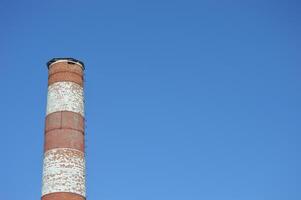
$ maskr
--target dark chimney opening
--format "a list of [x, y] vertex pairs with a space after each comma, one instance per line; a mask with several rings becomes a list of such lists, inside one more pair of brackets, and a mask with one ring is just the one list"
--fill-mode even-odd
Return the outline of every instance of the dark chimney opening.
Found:
[[73, 65], [76, 63], [68, 61], [67, 63]]

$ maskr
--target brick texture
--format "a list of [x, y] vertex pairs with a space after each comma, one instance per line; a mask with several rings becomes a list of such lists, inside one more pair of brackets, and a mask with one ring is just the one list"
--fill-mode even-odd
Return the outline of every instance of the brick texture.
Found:
[[84, 133], [84, 118], [80, 114], [68, 111], [58, 111], [60, 112], [55, 112], [48, 115], [47, 115], [46, 119], [45, 128], [45, 132], [47, 132], [56, 129], [70, 129], [77, 130], [83, 133]]
[[48, 85], [50, 85], [56, 82], [67, 81], [74, 82], [82, 86], [83, 86], [83, 71], [82, 67], [76, 64], [69, 64], [66, 62], [60, 62], [52, 64], [49, 70]]
[[42, 198], [42, 200], [85, 200], [85, 196], [84, 198], [83, 196], [71, 193], [59, 192], [57, 193], [53, 193], [45, 195]]
[[52, 149], [59, 148], [69, 148], [78, 150], [84, 152], [84, 135], [80, 132], [75, 130], [65, 129], [56, 129], [46, 133], [45, 136], [44, 150], [45, 152]]

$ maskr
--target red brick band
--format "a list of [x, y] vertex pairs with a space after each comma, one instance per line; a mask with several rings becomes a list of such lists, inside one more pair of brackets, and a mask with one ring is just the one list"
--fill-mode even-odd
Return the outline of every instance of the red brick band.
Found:
[[83, 71], [82, 67], [76, 64], [65, 62], [58, 62], [53, 64], [52, 64], [49, 70], [48, 85], [50, 85], [56, 82], [66, 81], [73, 82], [74, 82], [82, 86], [83, 86]]
[[70, 148], [78, 150], [84, 152], [84, 118], [80, 114], [68, 111], [60, 111], [49, 114], [46, 118], [45, 131], [45, 137], [44, 150], [45, 152], [51, 149], [58, 148]]
[[83, 71], [82, 67], [77, 64], [71, 63], [73, 64], [71, 64], [67, 62], [56, 62], [52, 64], [49, 69], [49, 74], [53, 74], [58, 72], [67, 71], [73, 72], [79, 74], [79, 75], [83, 75]]
[[84, 119], [81, 114], [73, 112], [67, 111], [58, 111], [60, 112], [55, 112], [47, 115], [46, 120], [45, 127], [45, 131], [46, 133], [49, 131], [57, 129], [70, 129], [79, 131], [83, 133], [84, 135]]
[[84, 152], [84, 147], [85, 149], [84, 142], [84, 135], [80, 132], [75, 130], [65, 129], [56, 129], [46, 133], [45, 135], [44, 152], [45, 152], [52, 149], [59, 148], [68, 148], [75, 149], [79, 151]]
[[72, 193], [62, 192], [56, 192], [58, 193], [53, 193], [45, 195], [40, 199], [44, 200], [85, 200], [86, 198], [80, 195]]
[[64, 81], [73, 82], [78, 84], [82, 86], [83, 86], [83, 81], [82, 77], [74, 73], [66, 72], [60, 72], [49, 76], [48, 83], [48, 85], [50, 85], [54, 83]]

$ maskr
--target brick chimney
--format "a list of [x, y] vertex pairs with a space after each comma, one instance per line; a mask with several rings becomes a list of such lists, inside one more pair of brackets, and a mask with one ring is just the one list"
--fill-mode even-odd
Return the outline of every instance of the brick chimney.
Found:
[[85, 151], [84, 138], [85, 134], [84, 125], [84, 104], [83, 89], [84, 65], [81, 61], [71, 58], [54, 58], [47, 63], [48, 71], [48, 92], [44, 142], [43, 180], [42, 187], [42, 200], [85, 200], [86, 195], [85, 182]]

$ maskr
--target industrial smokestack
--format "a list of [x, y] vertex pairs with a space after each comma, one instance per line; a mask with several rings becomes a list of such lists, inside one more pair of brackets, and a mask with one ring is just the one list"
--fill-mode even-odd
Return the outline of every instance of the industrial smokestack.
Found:
[[43, 164], [42, 200], [84, 200], [86, 195], [85, 186], [85, 164], [84, 141], [84, 109], [83, 86], [83, 77], [84, 65], [82, 62], [72, 58], [54, 58], [47, 63], [49, 72], [48, 81], [47, 113], [45, 127], [44, 159]]

